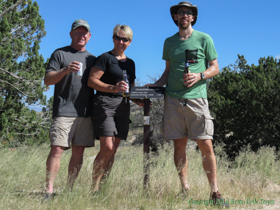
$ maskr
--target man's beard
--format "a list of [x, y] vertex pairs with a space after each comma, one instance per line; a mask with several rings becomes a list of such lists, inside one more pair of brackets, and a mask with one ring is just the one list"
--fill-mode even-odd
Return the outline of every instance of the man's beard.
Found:
[[185, 30], [189, 28], [190, 24], [185, 25], [187, 24], [179, 24], [179, 28]]
[[191, 24], [191, 22], [187, 23], [188, 24], [179, 22], [178, 23], [179, 28], [184, 30], [188, 29]]

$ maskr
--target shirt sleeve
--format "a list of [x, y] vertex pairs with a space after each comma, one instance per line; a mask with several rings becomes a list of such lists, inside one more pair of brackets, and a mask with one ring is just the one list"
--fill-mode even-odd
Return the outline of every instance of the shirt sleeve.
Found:
[[108, 57], [105, 53], [97, 57], [95, 63], [94, 62], [94, 67], [95, 67], [103, 71], [104, 73], [107, 68], [109, 59], [109, 55]]
[[211, 37], [209, 35], [207, 40], [206, 38], [206, 44], [205, 53], [207, 62], [211, 61], [217, 58], [218, 56], [217, 52], [215, 48], [214, 43]]
[[163, 50], [163, 54], [162, 59], [167, 61], [171, 61], [170, 60], [168, 53], [167, 40], [165, 40]]
[[61, 55], [57, 49], [54, 53], [53, 51], [53, 54], [52, 54], [47, 67], [46, 70], [46, 74], [52, 71], [58, 71], [62, 68], [61, 65]]
[[136, 75], [135, 71], [136, 73], [135, 64], [133, 60], [131, 60], [132, 62], [132, 71], [130, 76], [129, 79], [130, 84], [131, 84], [135, 81], [136, 77]]

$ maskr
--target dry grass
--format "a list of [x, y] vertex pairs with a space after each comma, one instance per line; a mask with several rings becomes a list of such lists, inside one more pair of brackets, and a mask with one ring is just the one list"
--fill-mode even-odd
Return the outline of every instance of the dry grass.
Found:
[[[186, 199], [174, 198], [180, 190], [179, 180], [173, 162], [173, 149], [171, 145], [159, 151], [159, 155], [151, 156], [150, 175], [150, 187], [148, 191], [143, 191], [143, 147], [131, 147], [128, 143], [120, 147], [117, 153], [114, 166], [107, 184], [98, 195], [92, 196], [89, 191], [90, 186], [93, 160], [99, 149], [99, 142], [96, 148], [86, 149], [83, 166], [77, 181], [72, 192], [68, 192], [65, 187], [68, 163], [71, 155], [70, 151], [64, 152], [61, 162], [61, 167], [55, 182], [57, 196], [50, 202], [42, 203], [43, 193], [45, 182], [45, 164], [49, 149], [49, 145], [43, 145], [39, 147], [23, 147], [16, 149], [0, 149], [1, 154], [0, 163], [0, 203], [1, 209], [98, 209], [136, 209], [140, 210], [149, 209], [210, 209], [215, 207], [203, 204], [193, 204], [201, 201], [209, 200], [209, 188], [206, 176], [202, 168], [200, 152], [188, 147], [190, 194]], [[258, 153], [253, 153], [246, 149], [237, 157], [235, 162], [229, 162], [218, 146], [217, 153], [219, 189], [222, 193], [224, 198], [231, 203], [231, 209], [280, 209], [280, 163], [274, 150], [270, 148], [261, 148]], [[274, 204], [258, 204], [262, 199]], [[258, 203], [247, 204], [247, 200], [253, 202], [254, 198]]]

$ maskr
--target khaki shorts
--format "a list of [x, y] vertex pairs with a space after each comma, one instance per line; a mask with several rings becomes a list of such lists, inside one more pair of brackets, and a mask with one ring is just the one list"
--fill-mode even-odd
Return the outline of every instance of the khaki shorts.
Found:
[[69, 149], [72, 145], [91, 147], [94, 146], [93, 128], [92, 124], [91, 117], [56, 117], [53, 121], [50, 131], [49, 135], [52, 147], [53, 146], [59, 146], [64, 147]]
[[163, 134], [165, 139], [171, 140], [183, 138], [187, 137], [189, 139], [196, 140], [200, 139], [202, 140], [213, 139], [214, 127], [211, 115], [208, 106], [208, 100], [203, 98], [193, 99], [181, 99], [173, 98], [167, 95], [166, 94], [164, 105], [164, 113], [162, 127]]

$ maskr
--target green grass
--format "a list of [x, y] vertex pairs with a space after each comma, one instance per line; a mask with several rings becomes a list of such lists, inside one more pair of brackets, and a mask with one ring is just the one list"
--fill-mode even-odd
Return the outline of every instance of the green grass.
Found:
[[[99, 141], [95, 148], [86, 149], [84, 157], [84, 163], [79, 176], [71, 193], [66, 190], [67, 168], [72, 151], [65, 151], [61, 160], [61, 167], [55, 182], [55, 189], [57, 194], [51, 202], [41, 203], [44, 194], [45, 178], [45, 163], [50, 149], [48, 144], [35, 147], [21, 147], [16, 149], [0, 148], [0, 205], [1, 209], [99, 209], [135, 209], [139, 210], [150, 209], [210, 209], [214, 207], [203, 204], [199, 205], [190, 203], [208, 200], [210, 191], [206, 176], [203, 170], [201, 156], [199, 152], [189, 147], [187, 151], [189, 163], [189, 181], [191, 190], [188, 197], [184, 199], [175, 198], [180, 189], [180, 185], [173, 161], [173, 149], [172, 144], [160, 150], [158, 155], [152, 155], [150, 159], [150, 187], [146, 192], [143, 188], [143, 147], [138, 146], [131, 147], [129, 143], [121, 145], [116, 155], [115, 162], [108, 182], [100, 193], [94, 196], [90, 194], [91, 177], [93, 160], [99, 149]], [[280, 165], [279, 155], [271, 148], [263, 147], [256, 154], [247, 149], [241, 152], [234, 162], [229, 162], [221, 149], [217, 146], [218, 180], [219, 190], [231, 204], [231, 209], [280, 209]], [[248, 198], [252, 202], [255, 198], [258, 203], [262, 200], [271, 200], [274, 204], [246, 204]]]

